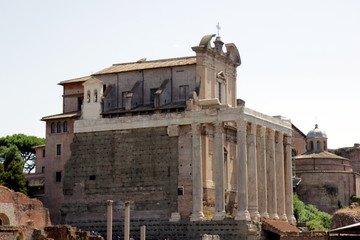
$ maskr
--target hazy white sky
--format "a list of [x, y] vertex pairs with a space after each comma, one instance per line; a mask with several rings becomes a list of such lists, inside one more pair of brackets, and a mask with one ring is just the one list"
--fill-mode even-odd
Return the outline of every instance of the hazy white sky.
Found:
[[0, 72], [1, 87], [0, 116], [0, 137], [16, 133], [45, 137], [45, 123], [40, 121], [41, 117], [62, 112], [62, 87], [56, 84], [61, 81], [89, 75], [115, 63], [136, 61], [141, 58], [154, 59], [188, 56], [195, 55], [190, 48], [198, 44], [203, 35], [217, 32], [216, 25], [220, 21], [221, 29], [220, 34], [224, 43], [236, 43], [243, 63], [238, 69], [238, 98], [245, 100], [247, 107], [265, 114], [286, 116], [305, 134], [313, 128], [317, 119], [320, 129], [327, 131], [329, 148], [351, 146], [356, 142], [360, 142], [359, 106], [360, 100], [360, 1], [356, 0], [305, 0], [299, 1], [287, 0], [187, 1], [165, 1], [155, 0], [149, 1], [65, 0], [61, 1], [37, 0], [1, 0], [0, 5]]

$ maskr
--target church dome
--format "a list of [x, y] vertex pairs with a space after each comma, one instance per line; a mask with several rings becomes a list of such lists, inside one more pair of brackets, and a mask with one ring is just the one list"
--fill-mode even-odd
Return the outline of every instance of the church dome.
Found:
[[316, 123], [315, 128], [308, 132], [307, 136], [305, 137], [310, 138], [327, 138], [327, 136], [325, 132], [319, 129], [317, 124]]

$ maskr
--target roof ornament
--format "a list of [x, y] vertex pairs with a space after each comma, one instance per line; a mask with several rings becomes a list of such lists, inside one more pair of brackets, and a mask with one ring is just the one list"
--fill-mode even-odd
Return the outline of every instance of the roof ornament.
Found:
[[219, 22], [218, 22], [216, 26], [217, 30], [217, 36], [220, 36], [219, 32], [221, 29]]

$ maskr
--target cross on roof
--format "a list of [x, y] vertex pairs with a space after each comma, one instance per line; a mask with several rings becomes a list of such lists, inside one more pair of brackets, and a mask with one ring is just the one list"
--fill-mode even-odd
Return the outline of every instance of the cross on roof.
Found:
[[216, 24], [217, 32], [218, 37], [219, 36], [219, 32], [221, 29], [220, 24], [219, 26], [219, 21], [217, 25]]

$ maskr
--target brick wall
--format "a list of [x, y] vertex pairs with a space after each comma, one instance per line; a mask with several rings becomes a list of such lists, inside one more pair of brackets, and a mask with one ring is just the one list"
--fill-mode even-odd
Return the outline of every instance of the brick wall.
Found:
[[65, 167], [64, 182], [64, 187], [65, 202], [62, 209], [63, 222], [80, 221], [85, 221], [90, 218], [96, 220], [106, 220], [106, 200], [114, 200], [114, 211], [123, 214], [124, 202], [130, 201], [133, 218], [150, 218], [154, 217], [165, 218], [170, 218], [171, 212], [177, 211], [178, 163], [178, 137], [168, 137], [166, 127], [152, 128], [84, 133], [76, 134], [71, 148], [72, 156]]

